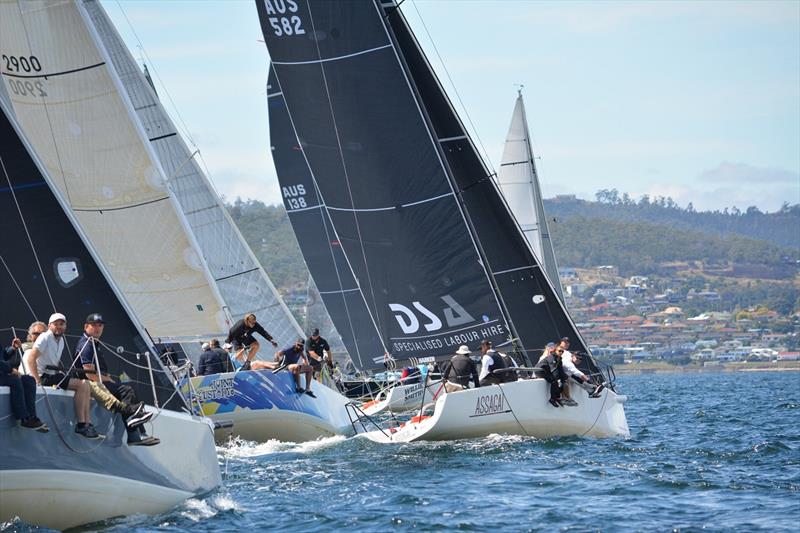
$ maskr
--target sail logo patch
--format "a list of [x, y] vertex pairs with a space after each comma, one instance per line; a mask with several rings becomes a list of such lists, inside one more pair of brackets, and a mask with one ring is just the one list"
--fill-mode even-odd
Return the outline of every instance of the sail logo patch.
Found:
[[[443, 328], [443, 323], [439, 316], [418, 301], [413, 301], [411, 305], [413, 310], [406, 305], [395, 303], [388, 304], [390, 308], [395, 314], [395, 318], [404, 334], [412, 334], [420, 330], [420, 324], [428, 332], [438, 331]], [[441, 313], [449, 327], [455, 327], [473, 322], [474, 318], [450, 295], [445, 295], [440, 298], [448, 305], [442, 309]]]
[[210, 383], [209, 387], [197, 391], [197, 398], [202, 402], [228, 398], [234, 396], [234, 378], [224, 378], [220, 379], [217, 379]]

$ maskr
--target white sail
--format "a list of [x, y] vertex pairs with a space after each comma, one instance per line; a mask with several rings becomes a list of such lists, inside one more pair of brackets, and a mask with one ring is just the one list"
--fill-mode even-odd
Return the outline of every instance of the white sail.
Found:
[[516, 101], [504, 148], [498, 179], [502, 192], [538, 260], [544, 264], [546, 274], [553, 285], [559, 298], [563, 301], [563, 292], [558, 273], [558, 269], [544, 209], [541, 191], [529, 138], [529, 131], [521, 91]]
[[169, 193], [162, 170], [149, 145], [102, 47], [87, 22], [87, 15], [76, 2], [33, 1], [0, 1], [0, 48], [3, 54], [2, 77], [20, 125], [107, 268], [139, 320], [151, 336], [166, 339], [182, 339], [219, 334], [227, 329], [226, 315], [185, 220], [176, 211], [177, 202]]
[[167, 185], [178, 201], [195, 237], [217, 287], [234, 321], [251, 312], [256, 314], [260, 323], [278, 340], [287, 342], [302, 334], [302, 330], [247, 244], [191, 152], [157, 96], [99, 2], [92, 0], [83, 0], [83, 5], [104, 46], [108, 51], [114, 68], [117, 73], [167, 177]]

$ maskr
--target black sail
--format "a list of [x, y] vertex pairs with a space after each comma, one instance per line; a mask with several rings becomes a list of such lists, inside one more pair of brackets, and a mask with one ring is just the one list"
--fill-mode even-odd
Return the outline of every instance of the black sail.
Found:
[[386, 348], [397, 358], [449, 355], [462, 343], [475, 349], [482, 338], [502, 344], [511, 334], [441, 154], [384, 22], [382, 8], [373, 2], [284, 1], [256, 1], [264, 36], [294, 131], [323, 204]]
[[[281, 187], [284, 204], [307, 265], [328, 312], [355, 366], [360, 369], [381, 368], [385, 349], [365, 301], [342, 250], [327, 211], [320, 201], [310, 172], [294, 132], [283, 97], [273, 71], [270, 69], [268, 88], [269, 123], [272, 155]], [[321, 324], [308, 324], [313, 327]]]
[[[36, 164], [4, 108], [0, 106], [0, 210], [3, 214], [0, 219], [0, 286], [0, 341], [4, 347], [10, 344], [13, 327], [24, 342], [28, 326], [35, 320], [46, 322], [53, 311], [61, 312], [67, 317], [66, 346], [61, 362], [66, 366], [71, 364], [78, 338], [82, 333], [84, 319], [91, 313], [102, 313], [106, 326], [102, 341], [111, 346], [125, 348], [122, 355], [105, 353], [109, 375], [127, 375], [141, 400], [154, 404], [145, 351], [153, 351], [143, 339]], [[157, 360], [151, 358], [160, 404], [178, 410], [184, 404], [160, 369]]]
[[556, 341], [565, 335], [571, 338], [571, 351], [586, 352], [586, 346], [531, 250], [503, 198], [491, 173], [480, 156], [408, 25], [401, 11], [395, 7], [387, 7], [386, 12], [390, 30], [412, 79], [418, 95], [441, 146], [451, 173], [492, 277], [513, 330], [518, 337], [518, 347], [525, 350], [529, 359], [534, 359], [548, 341]]

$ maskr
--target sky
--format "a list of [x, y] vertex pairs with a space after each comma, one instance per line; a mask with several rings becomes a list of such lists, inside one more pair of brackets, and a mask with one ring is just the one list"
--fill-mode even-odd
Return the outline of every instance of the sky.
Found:
[[[756, 206], [763, 211], [776, 211], [783, 202], [800, 203], [800, 1], [763, 1], [557, 2], [508, 0], [406, 0], [402, 7], [416, 35], [492, 168], [498, 167], [518, 88], [522, 88], [544, 197], [565, 193], [592, 200], [597, 190], [614, 188], [631, 195], [670, 196], [679, 204], [701, 210]], [[282, 201], [270, 154], [266, 94], [268, 54], [263, 41], [253, 0], [103, 0], [103, 4], [135, 57], [147, 62], [162, 100], [190, 143], [198, 149], [215, 186], [228, 200], [254, 198], [273, 205]]]

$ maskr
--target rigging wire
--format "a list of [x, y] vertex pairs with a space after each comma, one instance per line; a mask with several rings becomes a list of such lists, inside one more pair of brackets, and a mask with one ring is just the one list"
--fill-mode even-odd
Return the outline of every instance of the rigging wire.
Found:
[[[17, 198], [2, 157], [0, 157], [0, 163], [14, 201], [21, 221], [23, 225], [27, 239], [34, 257], [48, 295], [52, 308], [55, 313], [56, 308], [50, 288], [46, 278], [28, 227]], [[30, 304], [23, 293], [24, 300], [36, 319], [36, 317]], [[14, 280], [15, 285], [19, 288], [19, 284]], [[12, 271], [8, 270], [10, 276]], [[3, 264], [6, 264], [3, 259]], [[14, 279], [13, 274], [11, 279]]]
[[417, 5], [417, 1], [410, 0], [418, 16], [424, 30], [442, 67], [442, 68], [467, 119], [472, 130], [471, 134], [478, 142], [482, 150], [485, 161], [488, 165], [491, 171], [492, 175], [496, 175], [496, 171], [485, 147], [480, 137], [468, 111], [438, 49], [430, 33], [423, 17]]

